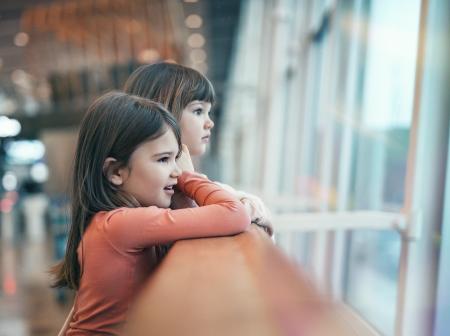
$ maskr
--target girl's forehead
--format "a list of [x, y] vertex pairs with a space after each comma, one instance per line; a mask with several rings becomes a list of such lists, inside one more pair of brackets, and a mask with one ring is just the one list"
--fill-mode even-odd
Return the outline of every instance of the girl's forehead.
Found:
[[174, 133], [172, 129], [168, 129], [157, 138], [148, 140], [142, 143], [139, 147], [148, 152], [164, 152], [169, 151], [178, 152], [179, 149], [177, 140]]
[[211, 103], [206, 101], [199, 100], [195, 100], [190, 102], [189, 102], [187, 106], [200, 105], [204, 106], [211, 105]]

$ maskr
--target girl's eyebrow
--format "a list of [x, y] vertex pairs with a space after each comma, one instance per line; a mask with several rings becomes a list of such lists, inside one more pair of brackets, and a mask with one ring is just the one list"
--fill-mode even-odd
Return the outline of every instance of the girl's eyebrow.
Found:
[[167, 151], [169, 152], [163, 152], [154, 154], [153, 157], [161, 156], [166, 155], [172, 155], [175, 153], [171, 151]]
[[194, 105], [202, 105], [203, 107], [204, 102], [202, 101], [196, 100], [191, 102], [187, 105], [189, 106]]

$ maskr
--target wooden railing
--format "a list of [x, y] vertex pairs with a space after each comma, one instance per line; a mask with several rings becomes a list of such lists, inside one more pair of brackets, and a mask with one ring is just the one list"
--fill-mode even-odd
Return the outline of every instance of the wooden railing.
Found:
[[240, 336], [323, 335], [341, 336], [364, 335], [354, 328], [336, 307], [319, 294], [307, 277], [276, 247], [264, 231], [253, 225], [247, 232], [231, 237], [211, 238], [180, 241], [174, 245], [159, 267], [150, 278], [131, 313], [128, 326], [127, 335], [145, 335]]

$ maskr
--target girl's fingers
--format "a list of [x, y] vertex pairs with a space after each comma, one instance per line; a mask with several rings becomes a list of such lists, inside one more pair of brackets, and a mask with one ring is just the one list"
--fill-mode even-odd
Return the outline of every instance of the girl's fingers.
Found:
[[192, 161], [187, 146], [183, 144], [182, 147], [182, 153], [180, 157], [178, 158], [177, 163], [179, 167], [182, 171], [187, 171], [194, 172], [194, 169]]
[[182, 150], [183, 152], [188, 154], [190, 156], [189, 150], [187, 146], [184, 144], [182, 144]]

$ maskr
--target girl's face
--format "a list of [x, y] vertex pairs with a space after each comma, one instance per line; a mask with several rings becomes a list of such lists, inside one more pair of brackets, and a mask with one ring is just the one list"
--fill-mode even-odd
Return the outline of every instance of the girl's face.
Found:
[[170, 129], [158, 138], [143, 143], [137, 147], [131, 156], [127, 167], [119, 169], [120, 176], [122, 177], [121, 189], [134, 196], [142, 206], [157, 206], [163, 208], [168, 208], [171, 202], [171, 198], [174, 192], [173, 187], [177, 184], [177, 179], [181, 173], [176, 163], [176, 159], [179, 149], [177, 141], [173, 132]]
[[209, 114], [211, 107], [211, 103], [197, 100], [191, 102], [183, 109], [180, 124], [182, 138], [182, 142], [187, 146], [191, 155], [196, 156], [202, 155], [205, 153], [206, 147], [210, 140], [211, 130], [214, 126], [214, 122], [210, 118]]

